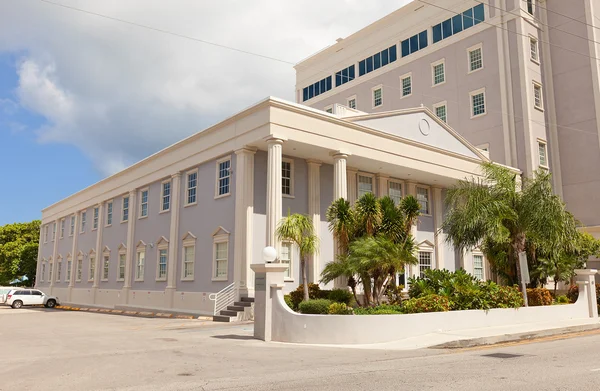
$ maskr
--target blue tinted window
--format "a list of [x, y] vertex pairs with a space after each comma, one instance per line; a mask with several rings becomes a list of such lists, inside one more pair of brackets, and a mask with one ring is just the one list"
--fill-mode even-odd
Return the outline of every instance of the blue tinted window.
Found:
[[320, 81], [320, 93], [323, 93], [327, 91], [326, 80], [324, 79]]
[[389, 64], [389, 49], [388, 51], [387, 49], [382, 52], [381, 53], [381, 60], [382, 66]]
[[419, 48], [422, 49], [427, 47], [428, 45], [428, 40], [427, 31], [424, 31], [419, 34]]
[[449, 37], [452, 36], [452, 19], [449, 19], [442, 22], [442, 29], [443, 37], [444, 39]]
[[310, 99], [315, 96], [314, 93], [314, 85], [312, 85], [308, 87], [309, 95], [309, 99]]
[[453, 30], [453, 34], [455, 34], [460, 32], [463, 30], [462, 21], [462, 15], [459, 14], [459, 15], [454, 16], [452, 19]]
[[401, 46], [402, 53], [402, 57], [408, 56], [410, 53], [410, 44], [409, 39], [402, 41]]
[[442, 40], [442, 27], [441, 23], [434, 26], [433, 27], [433, 43], [436, 43]]
[[363, 60], [359, 62], [359, 76], [361, 76], [365, 74], [366, 72], [366, 60]]
[[468, 11], [463, 12], [463, 23], [464, 29], [467, 29], [473, 26], [474, 22], [473, 21], [473, 9], [466, 10]]
[[382, 54], [378, 53], [373, 56], [374, 68], [375, 69], [377, 69], [381, 67], [381, 55]]
[[391, 63], [397, 60], [397, 49], [395, 44], [394, 46], [390, 47], [389, 50], [389, 62]]
[[349, 80], [353, 80], [355, 77], [355, 65], [353, 65], [349, 67]]
[[341, 72], [337, 72], [336, 75], [336, 87], [340, 86], [342, 83], [342, 79]]
[[415, 35], [409, 39], [410, 41], [410, 52], [413, 53], [419, 50], [418, 35]]
[[370, 57], [366, 59], [366, 65], [367, 73], [372, 72], [373, 70], [373, 57]]
[[332, 89], [332, 77], [330, 76], [326, 78], [326, 87], [327, 91], [328, 91]]
[[341, 71], [341, 76], [342, 84], [343, 84], [349, 81], [348, 76], [348, 68], [345, 69]]
[[320, 88], [320, 83], [318, 82], [313, 85], [314, 87], [314, 96], [318, 96], [321, 93]]
[[308, 96], [308, 87], [307, 87], [303, 89], [303, 101], [305, 101], [309, 99]]
[[484, 4], [480, 4], [473, 8], [474, 12], [474, 23], [477, 24], [485, 20]]

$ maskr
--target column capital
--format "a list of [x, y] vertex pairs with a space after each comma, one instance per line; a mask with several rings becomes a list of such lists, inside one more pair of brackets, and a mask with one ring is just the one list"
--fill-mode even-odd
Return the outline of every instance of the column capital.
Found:
[[135, 190], [130, 190], [129, 192], [129, 196], [131, 197], [135, 195], [137, 193], [137, 189], [133, 189]]
[[269, 136], [265, 138], [265, 142], [266, 141], [268, 145], [277, 144], [282, 145], [286, 139], [274, 136]]
[[389, 175], [380, 173], [377, 173], [376, 176], [376, 178], [381, 179], [389, 179], [390, 177]]
[[319, 166], [323, 165], [322, 164], [322, 161], [314, 159], [306, 159], [306, 163], [310, 165]]
[[333, 151], [335, 152], [330, 152], [330, 156], [331, 156], [335, 159], [333, 160], [342, 159], [347, 159], [350, 155], [351, 154], [341, 151]]
[[234, 150], [234, 152], [236, 155], [245, 154], [254, 154], [257, 152], [257, 148], [253, 147], [245, 146], [238, 149]]
[[358, 168], [347, 166], [346, 169], [347, 171], [356, 173], [360, 170]]
[[173, 179], [176, 178], [180, 178], [182, 176], [182, 172], [178, 171], [180, 172], [177, 172], [171, 175], [172, 180]]

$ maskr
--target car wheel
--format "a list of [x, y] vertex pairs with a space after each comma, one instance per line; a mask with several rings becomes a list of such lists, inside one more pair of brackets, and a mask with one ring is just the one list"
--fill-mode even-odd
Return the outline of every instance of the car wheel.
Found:
[[56, 301], [53, 299], [49, 299], [51, 300], [48, 300], [45, 306], [48, 308], [54, 308], [56, 305]]
[[18, 309], [22, 307], [23, 306], [23, 302], [19, 300], [17, 300], [13, 302], [12, 307], [13, 308]]

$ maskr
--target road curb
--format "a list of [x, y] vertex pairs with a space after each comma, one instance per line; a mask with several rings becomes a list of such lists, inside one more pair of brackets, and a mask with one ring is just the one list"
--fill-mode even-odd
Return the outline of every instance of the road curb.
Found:
[[66, 311], [83, 311], [88, 312], [109, 314], [150, 318], [180, 319], [191, 320], [197, 319], [200, 320], [211, 320], [211, 318], [206, 316], [199, 316], [160, 312], [140, 311], [133, 311], [114, 309], [104, 308], [63, 306], [64, 305], [59, 305], [54, 308]]
[[506, 343], [514, 343], [532, 341], [549, 337], [558, 337], [562, 336], [567, 337], [571, 334], [576, 334], [591, 331], [600, 330], [600, 324], [588, 324], [586, 325], [574, 326], [530, 332], [523, 333], [507, 334], [495, 336], [467, 339], [452, 341], [441, 344], [430, 346], [429, 349], [461, 349], [496, 345]]

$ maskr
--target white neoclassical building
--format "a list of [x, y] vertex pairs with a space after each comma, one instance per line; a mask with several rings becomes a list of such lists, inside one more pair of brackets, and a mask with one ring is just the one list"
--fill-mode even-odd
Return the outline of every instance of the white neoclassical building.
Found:
[[268, 245], [278, 247], [281, 261], [289, 265], [286, 275], [286, 290], [295, 289], [300, 283], [298, 252], [289, 243], [277, 243], [274, 227], [287, 212], [309, 214], [320, 237], [320, 252], [309, 261], [309, 279], [316, 282], [325, 264], [334, 260], [334, 244], [325, 216], [330, 202], [341, 197], [353, 202], [363, 193], [372, 192], [379, 196], [389, 195], [397, 201], [408, 194], [418, 197], [423, 213], [413, 231], [419, 246], [419, 265], [407, 271], [413, 276], [426, 268], [464, 269], [484, 279], [490, 276], [482, 253], [460, 254], [446, 244], [443, 234], [436, 234], [443, 220], [445, 189], [466, 177], [479, 175], [479, 164], [489, 161], [485, 152], [476, 148], [425, 107], [369, 114], [335, 104], [330, 113], [274, 98], [269, 98], [205, 130], [195, 134], [43, 210], [36, 286], [59, 296], [63, 302], [101, 306], [171, 309], [211, 314], [215, 308], [210, 294], [234, 288], [238, 296], [254, 296], [254, 277], [249, 265], [262, 262], [261, 250]]

